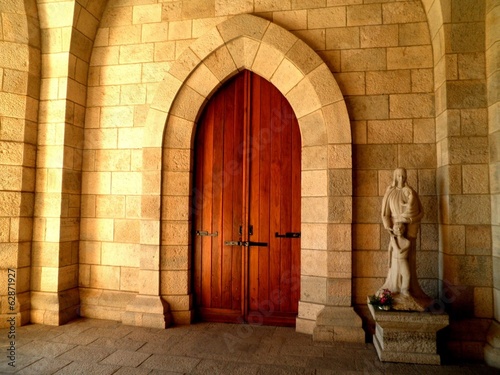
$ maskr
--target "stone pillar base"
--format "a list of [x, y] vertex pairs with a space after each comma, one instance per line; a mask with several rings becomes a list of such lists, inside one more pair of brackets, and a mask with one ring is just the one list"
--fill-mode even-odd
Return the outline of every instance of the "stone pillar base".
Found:
[[80, 300], [78, 288], [75, 288], [59, 292], [47, 292], [35, 291], [31, 292], [31, 299], [30, 322], [33, 323], [58, 326], [66, 323], [78, 317], [80, 309], [79, 302]]
[[123, 324], [127, 325], [165, 329], [171, 324], [172, 320], [168, 303], [159, 296], [137, 295], [126, 307], [126, 311], [122, 313], [121, 319]]
[[437, 314], [421, 312], [411, 312], [383, 311], [375, 309], [373, 305], [367, 304], [376, 324], [373, 340], [379, 359], [383, 362], [393, 362], [423, 364], [440, 365], [441, 359], [437, 351], [437, 332], [449, 325], [449, 318], [447, 314]]
[[500, 370], [500, 323], [494, 320], [493, 321], [487, 335], [487, 342], [484, 349], [484, 357], [486, 364], [492, 367], [499, 368]]
[[316, 325], [313, 331], [313, 340], [323, 342], [334, 342], [332, 341], [342, 342], [365, 343], [365, 333], [362, 327], [362, 321], [352, 307], [330, 306], [325, 306], [318, 314], [316, 320]]

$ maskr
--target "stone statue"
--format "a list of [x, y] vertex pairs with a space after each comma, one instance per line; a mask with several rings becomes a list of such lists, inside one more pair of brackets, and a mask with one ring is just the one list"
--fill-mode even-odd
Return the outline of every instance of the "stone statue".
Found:
[[389, 269], [386, 281], [379, 290], [388, 289], [393, 293], [393, 308], [397, 310], [422, 311], [433, 301], [423, 292], [418, 282], [416, 270], [416, 242], [421, 220], [424, 214], [422, 205], [417, 194], [407, 183], [407, 174], [405, 168], [399, 168], [394, 171], [393, 183], [386, 190], [382, 204], [382, 219], [384, 227], [390, 234], [389, 251]]

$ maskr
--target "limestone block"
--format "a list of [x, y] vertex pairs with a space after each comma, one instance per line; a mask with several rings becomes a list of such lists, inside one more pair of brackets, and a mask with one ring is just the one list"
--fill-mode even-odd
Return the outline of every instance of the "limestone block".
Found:
[[322, 277], [302, 276], [301, 279], [301, 301], [307, 302], [320, 303], [325, 303], [326, 301], [327, 283], [327, 279]]
[[101, 265], [114, 266], [139, 267], [140, 252], [138, 244], [132, 244], [113, 242], [102, 242], [101, 259]]
[[164, 184], [164, 194], [171, 196], [186, 196], [186, 194], [189, 194], [190, 188], [190, 181], [191, 177], [189, 172], [163, 172]]
[[172, 246], [162, 246], [161, 250], [160, 263], [160, 270], [188, 270], [190, 266], [191, 255], [190, 248], [191, 247], [179, 245]]
[[307, 29], [307, 16], [308, 18], [307, 10], [293, 10], [277, 11], [273, 12], [273, 23], [281, 26], [288, 30], [296, 30]]
[[[348, 152], [352, 151], [350, 147], [351, 141], [350, 122], [345, 103], [342, 99], [336, 102], [326, 106], [323, 106], [322, 111], [325, 121], [325, 125], [327, 129], [328, 143], [331, 144], [343, 144], [341, 143], [349, 144]], [[351, 161], [349, 161], [345, 164], [351, 165]]]
[[422, 5], [420, 2], [415, 3], [411, 2], [403, 2], [399, 3], [392, 3], [382, 4], [382, 7], [384, 23], [409, 23], [427, 21], [427, 18]]
[[450, 42], [451, 52], [477, 52], [481, 51], [481, 45], [485, 46], [484, 45], [485, 36], [484, 35], [484, 29], [478, 28], [476, 22], [469, 22], [465, 23], [453, 24], [450, 31]]
[[189, 87], [184, 85], [180, 91], [179, 90], [178, 96], [172, 106], [171, 111], [171, 115], [190, 121], [194, 121], [197, 119], [198, 111], [201, 107], [205, 99], [204, 97]]
[[133, 125], [134, 114], [133, 113], [133, 108], [129, 106], [117, 106], [113, 107], [102, 107], [101, 112], [100, 123], [102, 128], [127, 127], [132, 127]]
[[410, 86], [411, 86], [410, 71], [406, 70], [393, 70], [395, 71], [377, 72], [366, 72], [366, 94], [381, 94], [404, 93], [411, 91]]
[[[160, 62], [167, 61], [171, 61], [175, 60], [175, 42], [171, 41], [167, 41], [163, 42], [155, 42], [154, 57], [154, 61]], [[158, 34], [154, 34], [158, 39]]]
[[191, 33], [192, 27], [192, 20], [184, 20], [182, 21], [173, 21], [169, 23], [168, 28], [168, 40], [188, 39], [192, 37]]
[[487, 225], [467, 225], [466, 228], [466, 253], [470, 255], [489, 255], [492, 243], [491, 228]]
[[421, 45], [428, 44], [430, 41], [429, 30], [427, 22], [416, 22], [414, 23], [399, 24], [399, 45], [402, 46]]
[[[89, 87], [87, 93], [87, 104], [91, 107], [95, 106], [112, 105], [116, 105], [120, 104], [120, 86], [116, 85], [108, 85], [106, 86]], [[97, 112], [97, 109], [92, 109], [88, 108], [87, 111], [87, 115], [91, 114], [92, 118], [91, 119], [87, 119], [87, 123], [90, 124], [97, 122], [97, 124], [91, 127], [96, 128], [100, 119], [100, 108], [99, 111], [99, 118], [95, 112]], [[93, 111], [93, 113], [89, 113], [89, 111]]]
[[367, 143], [381, 144], [382, 143], [412, 143], [413, 127], [411, 120], [384, 120], [382, 121], [367, 121]]
[[316, 9], [312, 9], [308, 11], [308, 29], [317, 29], [333, 27], [341, 27], [346, 26], [346, 7], [328, 7], [330, 8]]
[[[302, 147], [302, 167], [303, 175], [307, 171], [318, 169], [327, 168], [327, 146], [313, 146], [309, 147]], [[326, 194], [321, 195], [327, 195]]]
[[[224, 46], [223, 46], [210, 55], [204, 62], [209, 69], [210, 69], [217, 79], [218, 81], [222, 81], [228, 77], [233, 75], [237, 70], [237, 68], [233, 60], [232, 60], [230, 51]], [[205, 84], [210, 90], [211, 93], [219, 83], [215, 81], [209, 85], [207, 81]]]
[[352, 248], [351, 241], [351, 224], [329, 224], [327, 228], [327, 233], [328, 249], [331, 250], [347, 251], [350, 252]]
[[120, 282], [120, 290], [134, 292], [138, 292], [139, 268], [121, 267]]
[[137, 220], [129, 219], [121, 220], [115, 219], [114, 230], [114, 241], [118, 242], [131, 243], [138, 243], [140, 240], [140, 222]]
[[328, 171], [328, 196], [352, 196], [352, 174], [351, 170], [347, 169], [334, 169]]
[[174, 312], [181, 311], [189, 311], [191, 306], [192, 306], [192, 295], [172, 295], [170, 296], [162, 296], [169, 305], [170, 309], [170, 311]]
[[213, 29], [219, 24], [228, 19], [226, 16], [216, 17], [213, 16], [209, 18], [193, 18], [193, 23], [192, 38], [198, 38], [208, 33]]
[[126, 199], [126, 212], [125, 217], [130, 218], [140, 218], [141, 216], [141, 197], [139, 196], [127, 196]]
[[79, 264], [101, 264], [101, 242], [84, 241], [80, 241], [79, 254]]
[[352, 208], [352, 197], [348, 196], [349, 197], [330, 197], [328, 200], [328, 222], [333, 223], [350, 223], [352, 220], [353, 211]]
[[326, 303], [330, 305], [339, 306], [350, 306], [352, 298], [352, 283], [351, 278], [343, 278], [345, 279], [337, 278], [330, 278], [326, 280], [327, 288], [326, 292], [327, 294], [326, 299]]
[[165, 245], [189, 245], [191, 239], [190, 230], [190, 224], [187, 222], [162, 222], [162, 240]]
[[327, 196], [328, 183], [326, 170], [321, 171], [302, 171], [302, 196], [315, 197], [323, 197]]
[[[259, 48], [256, 55], [255, 59], [252, 65], [252, 71], [253, 71], [268, 80], [270, 80], [273, 75], [282, 61], [284, 57], [284, 52], [277, 49], [272, 45], [262, 43]], [[298, 113], [296, 117], [300, 117]]]
[[364, 48], [360, 49], [341, 50], [341, 68], [342, 72], [355, 71], [371, 71], [384, 70], [388, 68], [385, 48]]
[[301, 250], [301, 275], [313, 276], [324, 277], [328, 276], [327, 264], [328, 252], [321, 250]]
[[390, 114], [391, 118], [420, 118], [433, 117], [434, 113], [434, 94], [395, 94], [390, 96]]
[[396, 168], [398, 164], [397, 155], [398, 151], [396, 145], [355, 145], [353, 151], [354, 157], [358, 165], [362, 165], [368, 169], [392, 169]]
[[163, 214], [164, 219], [169, 220], [188, 220], [190, 213], [190, 200], [188, 196], [166, 196], [163, 198], [164, 216]]
[[328, 277], [333, 278], [352, 278], [352, 254], [348, 251], [328, 251], [328, 261], [327, 265], [328, 271]]
[[450, 204], [450, 224], [489, 224], [491, 219], [490, 210], [491, 212], [489, 197], [485, 195], [466, 195], [462, 196], [450, 196], [449, 200]]
[[302, 198], [301, 213], [301, 219], [302, 223], [326, 223], [328, 219], [328, 199], [325, 197], [308, 197], [306, 198]]
[[360, 32], [359, 27], [340, 27], [336, 28], [330, 28], [326, 29], [326, 48], [330, 50], [335, 49], [341, 50], [342, 49], [347, 49], [360, 48]]
[[328, 168], [333, 169], [350, 168], [352, 163], [351, 145], [329, 145], [328, 148]]
[[327, 226], [324, 224], [309, 224], [303, 223], [301, 226], [301, 240], [302, 248], [323, 250], [327, 250]]
[[81, 287], [86, 288], [90, 287], [90, 265], [86, 264], [80, 264], [78, 268], [78, 285], [81, 289]]
[[441, 232], [443, 247], [443, 252], [450, 254], [465, 254], [465, 226], [461, 225], [445, 225], [441, 227], [442, 232]]
[[141, 193], [142, 189], [142, 181], [140, 172], [112, 172], [111, 183], [111, 194], [124, 195], [137, 195]]
[[321, 108], [321, 99], [316, 91], [316, 88], [311, 80], [307, 77], [302, 80], [291, 90], [290, 90], [286, 96], [287, 99], [291, 105], [296, 115], [299, 119], [307, 115], [312, 113]]
[[162, 294], [169, 295], [184, 295], [188, 294], [189, 289], [189, 285], [188, 274], [184, 271], [161, 271], [161, 290]]
[[475, 164], [477, 165], [462, 165], [462, 176], [463, 180], [462, 185], [464, 194], [487, 194], [489, 190], [488, 181], [489, 170], [487, 165]]
[[382, 9], [381, 4], [368, 4], [364, 5], [351, 5], [347, 6], [347, 26], [356, 26], [373, 25], [377, 25], [382, 24]]
[[160, 227], [159, 222], [156, 218], [156, 220], [141, 220], [141, 244], [148, 244], [155, 245], [159, 243], [160, 235]]
[[[246, 35], [257, 40], [261, 39], [270, 22], [261, 18], [249, 15], [243, 15], [243, 14], [237, 17], [231, 18], [217, 26], [225, 42], [227, 42], [240, 35]], [[216, 16], [223, 15], [218, 9], [220, 9], [216, 4]], [[225, 14], [231, 14], [230, 12]]]
[[431, 168], [436, 165], [436, 152], [435, 147], [431, 144], [404, 144], [399, 147], [398, 153], [399, 165], [403, 165], [408, 168]]
[[106, 289], [110, 289], [119, 290], [120, 276], [120, 267], [110, 266], [91, 265], [90, 284], [92, 288]]
[[231, 0], [217, 0], [215, 3], [215, 12], [216, 16], [227, 15], [232, 15], [246, 13], [251, 13], [253, 10], [253, 0], [247, 0], [235, 2]]
[[299, 39], [298, 39], [286, 55], [302, 72], [305, 76], [306, 75], [324, 62], [321, 59], [311, 48], [307, 43]]
[[113, 219], [102, 219], [86, 218], [82, 218], [81, 223], [81, 239], [86, 240], [109, 241], [113, 240]]
[[354, 207], [353, 218], [354, 222], [361, 223], [380, 223], [380, 209], [382, 201], [382, 197], [356, 197], [354, 200]]
[[245, 37], [234, 39], [229, 42], [227, 42], [226, 46], [237, 68], [237, 69], [241, 70], [243, 68], [250, 68], [252, 65], [256, 54], [260, 46], [258, 42], [252, 39]]
[[[371, 95], [369, 96], [354, 96], [346, 98], [347, 107], [351, 117], [354, 117], [358, 120], [372, 120], [381, 119], [381, 120], [389, 118], [389, 95]], [[391, 117], [397, 117], [391, 114]], [[392, 98], [391, 100], [391, 107], [392, 105]]]
[[139, 5], [133, 6], [132, 13], [132, 20], [133, 24], [152, 23], [157, 22], [161, 22], [162, 8], [162, 4], [148, 4], [146, 5]]
[[286, 95], [300, 80], [304, 78], [302, 74], [294, 64], [287, 59], [283, 59], [281, 63], [276, 70], [271, 78], [271, 82], [278, 88], [283, 95]]
[[451, 272], [453, 269], [453, 274], [446, 275], [452, 285], [473, 285], [477, 287], [492, 287], [492, 261], [490, 257], [484, 256], [453, 256], [444, 254], [444, 261], [447, 266], [447, 271]]
[[141, 64], [129, 64], [125, 65], [106, 66], [102, 67], [100, 71], [100, 80], [101, 84], [108, 85], [113, 85], [134, 84], [141, 83], [142, 68]]
[[436, 134], [434, 120], [432, 119], [413, 119], [413, 137], [414, 143], [435, 143], [436, 139]]
[[485, 93], [486, 89], [484, 83], [473, 80], [462, 82], [463, 81], [449, 82], [448, 85], [447, 97], [449, 105], [449, 108], [472, 108], [484, 106], [486, 105], [485, 100]]
[[493, 292], [492, 288], [474, 288], [474, 316], [481, 318], [492, 318], [494, 311]]
[[374, 196], [378, 195], [378, 175], [377, 171], [373, 170], [353, 170], [353, 196]]
[[380, 224], [353, 224], [353, 245], [354, 249], [359, 250], [377, 250], [381, 249], [380, 244]]
[[31, 290], [35, 291], [39, 291], [54, 292], [58, 290], [58, 268], [52, 267], [32, 267], [31, 274]]
[[302, 135], [302, 147], [310, 146], [321, 145], [325, 143], [327, 137], [326, 130], [324, 126], [317, 126], [324, 123], [324, 119], [322, 111], [319, 110], [312, 113], [298, 119], [298, 120]]
[[298, 317], [297, 319], [296, 317], [296, 332], [304, 333], [305, 334], [312, 335], [314, 330], [315, 322], [312, 320], [310, 320]]

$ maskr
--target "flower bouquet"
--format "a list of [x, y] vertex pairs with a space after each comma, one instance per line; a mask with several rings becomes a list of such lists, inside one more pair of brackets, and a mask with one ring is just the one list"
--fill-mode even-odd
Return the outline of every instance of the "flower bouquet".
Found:
[[369, 297], [370, 304], [375, 306], [376, 307], [381, 310], [390, 310], [391, 306], [392, 306], [393, 300], [392, 292], [388, 289], [382, 289], [377, 295], [373, 295]]

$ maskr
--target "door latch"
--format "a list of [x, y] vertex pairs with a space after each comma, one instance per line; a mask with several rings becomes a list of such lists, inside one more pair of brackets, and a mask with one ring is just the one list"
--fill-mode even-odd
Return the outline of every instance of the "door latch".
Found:
[[275, 234], [275, 237], [284, 238], [300, 238], [301, 236], [301, 232], [287, 232], [284, 234], [279, 234], [277, 231]]
[[224, 245], [229, 246], [241, 246], [246, 247], [259, 246], [263, 247], [268, 246], [268, 243], [263, 242], [245, 241], [226, 241], [225, 240]]
[[208, 231], [197, 231], [194, 233], [198, 236], [207, 236], [214, 237], [218, 236], [218, 232], [217, 231], [213, 233], [209, 233]]

